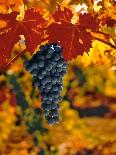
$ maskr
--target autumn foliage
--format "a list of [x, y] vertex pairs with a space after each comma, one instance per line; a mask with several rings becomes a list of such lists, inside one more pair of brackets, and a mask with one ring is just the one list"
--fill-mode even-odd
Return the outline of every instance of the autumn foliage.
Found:
[[[116, 71], [116, 2], [113, 0], [59, 0], [1, 0], [0, 3], [0, 155], [36, 155], [40, 154], [53, 155], [81, 155], [85, 154], [90, 155], [116, 155]], [[60, 124], [50, 127], [46, 122], [41, 109], [41, 99], [40, 92], [36, 89], [34, 89], [31, 75], [24, 69], [23, 64], [24, 61], [30, 59], [34, 53], [38, 50], [40, 46], [52, 42], [57, 42], [62, 46], [64, 59], [68, 62], [68, 72], [64, 78], [62, 95], [63, 99], [60, 110], [61, 120]]]
[[[1, 49], [0, 65], [1, 71], [3, 66], [3, 65], [7, 65], [11, 58], [12, 52], [12, 50], [14, 46], [20, 39], [20, 35], [24, 35], [25, 40], [26, 50], [30, 52], [32, 54], [38, 48], [36, 47], [46, 41], [49, 42], [60, 42], [60, 43], [63, 48], [63, 52], [65, 60], [71, 60], [79, 55], [82, 55], [84, 51], [88, 51], [91, 46], [92, 41], [96, 39], [93, 35], [95, 32], [103, 35], [102, 38], [104, 39], [98, 38], [99, 39], [103, 40], [103, 42], [109, 41], [110, 37], [108, 34], [103, 33], [102, 29], [104, 25], [109, 26], [110, 21], [112, 24], [114, 20], [107, 16], [109, 15], [103, 16], [102, 10], [101, 12], [90, 12], [82, 14], [81, 12], [79, 13], [75, 13], [73, 9], [69, 6], [65, 7], [63, 8], [60, 4], [56, 5], [56, 11], [52, 13], [46, 10], [46, 13], [45, 11], [41, 13], [40, 10], [39, 10], [32, 8], [27, 8], [26, 11], [23, 7], [23, 14], [18, 8], [15, 12], [13, 9], [10, 13], [3, 14], [2, 12], [0, 15], [1, 26], [0, 27], [0, 51]], [[21, 2], [14, 2], [10, 3], [6, 2], [7, 3], [3, 2], [0, 6], [5, 5], [7, 11], [9, 7], [12, 9], [11, 5], [12, 6], [18, 7], [16, 6], [21, 4]], [[74, 19], [75, 17], [74, 22], [73, 24], [72, 21], [73, 17]], [[25, 7], [26, 3], [22, 6]], [[114, 24], [110, 25], [114, 27]], [[113, 9], [113, 6], [110, 8]], [[111, 46], [113, 46], [112, 43]], [[46, 14], [47, 11], [47, 16]]]

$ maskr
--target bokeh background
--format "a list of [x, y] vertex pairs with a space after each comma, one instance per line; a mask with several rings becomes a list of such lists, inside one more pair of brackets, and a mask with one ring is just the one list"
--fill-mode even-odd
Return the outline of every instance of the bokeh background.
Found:
[[30, 58], [29, 53], [26, 53], [25, 57], [20, 58], [11, 66], [7, 72], [0, 76], [0, 155], [116, 155], [116, 63], [115, 50], [111, 50], [110, 47], [104, 44], [97, 41], [93, 41], [92, 47], [88, 53], [84, 53], [83, 56], [78, 56], [76, 59], [69, 63], [67, 73], [64, 78], [62, 95], [63, 99], [60, 105], [60, 109], [61, 123], [51, 126], [48, 125], [44, 117], [43, 113], [41, 109], [41, 98], [39, 90], [34, 88], [32, 81], [32, 76], [25, 70], [23, 66], [23, 62], [26, 58]]

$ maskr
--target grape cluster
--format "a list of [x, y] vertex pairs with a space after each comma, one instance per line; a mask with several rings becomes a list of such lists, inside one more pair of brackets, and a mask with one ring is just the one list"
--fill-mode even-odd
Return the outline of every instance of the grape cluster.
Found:
[[35, 54], [33, 56], [31, 59], [31, 60], [25, 62], [24, 65], [27, 70], [32, 74], [34, 86], [39, 88], [41, 93], [42, 99], [42, 108], [44, 112], [47, 122], [52, 125], [52, 124], [60, 122], [58, 110], [59, 109], [59, 105], [58, 103], [62, 100], [61, 93], [61, 92], [63, 88], [62, 86], [63, 84], [62, 80], [64, 75], [65, 75], [67, 67], [67, 63], [65, 62], [64, 61], [62, 54], [62, 48], [56, 43], [51, 43], [53, 44], [49, 44], [43, 45], [41, 46], [39, 51]]

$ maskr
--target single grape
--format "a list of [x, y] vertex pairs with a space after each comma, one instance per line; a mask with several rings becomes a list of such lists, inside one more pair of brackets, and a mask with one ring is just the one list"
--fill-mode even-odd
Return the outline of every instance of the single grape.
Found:
[[52, 87], [52, 84], [50, 82], [46, 84], [46, 88], [49, 89], [53, 88]]
[[55, 85], [52, 86], [52, 91], [58, 91], [58, 87]]
[[55, 62], [56, 61], [60, 60], [60, 54], [56, 54], [54, 58]]
[[52, 109], [56, 109], [58, 107], [57, 103], [53, 102], [52, 101], [51, 107]]
[[53, 118], [48, 116], [49, 117], [46, 117], [47, 120], [50, 125], [53, 125], [55, 122]]
[[58, 123], [60, 122], [59, 116], [55, 116], [54, 119], [55, 122]]
[[57, 64], [57, 67], [62, 67], [64, 63], [63, 60], [60, 59]]
[[51, 110], [51, 106], [52, 105], [48, 104], [43, 103], [41, 106], [43, 110], [49, 110], [47, 111]]
[[50, 71], [52, 69], [52, 65], [51, 64], [47, 64], [49, 65], [46, 65], [45, 70]]
[[55, 46], [51, 45], [48, 50], [49, 55], [50, 54], [54, 53], [55, 49], [54, 51], [54, 47]]
[[58, 44], [56, 47], [55, 45], [55, 50], [56, 52], [60, 52], [61, 50], [61, 48]]
[[38, 66], [40, 67], [44, 67], [44, 61], [40, 60], [39, 62], [38, 60]]
[[44, 76], [40, 71], [37, 76], [39, 78], [37, 79], [41, 79], [40, 80], [44, 78]]
[[57, 109], [53, 109], [55, 110], [52, 110], [53, 117], [56, 116], [58, 117], [59, 115]]
[[31, 71], [32, 76], [37, 76], [38, 72], [38, 70], [34, 69]]
[[37, 63], [34, 63], [33, 65], [33, 69], [37, 69], [38, 67]]

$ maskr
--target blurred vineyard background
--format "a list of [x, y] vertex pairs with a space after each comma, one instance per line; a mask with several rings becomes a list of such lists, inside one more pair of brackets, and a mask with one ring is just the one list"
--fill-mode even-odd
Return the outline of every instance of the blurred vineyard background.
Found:
[[[19, 58], [10, 68], [7, 72], [0, 76], [0, 155], [116, 155], [116, 63], [116, 59], [115, 50], [110, 49], [110, 47], [104, 44], [97, 41], [93, 41], [92, 47], [88, 53], [84, 53], [83, 56], [79, 56], [69, 64], [68, 71], [64, 78], [64, 88], [62, 92], [63, 100], [60, 104], [60, 110], [61, 120], [60, 124], [49, 126], [46, 121], [40, 107], [41, 107], [41, 98], [40, 94], [38, 90], [33, 88], [32, 78], [30, 74], [24, 69], [22, 64], [25, 58]], [[30, 57], [29, 53], [26, 53], [26, 57]]]

